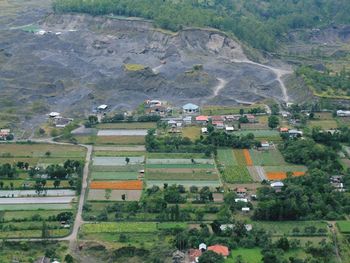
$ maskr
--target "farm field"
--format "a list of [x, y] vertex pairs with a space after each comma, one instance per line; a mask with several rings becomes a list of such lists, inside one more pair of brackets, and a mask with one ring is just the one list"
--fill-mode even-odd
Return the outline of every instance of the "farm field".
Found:
[[137, 157], [144, 156], [145, 154], [145, 152], [141, 151], [104, 151], [94, 151], [93, 156], [96, 157], [133, 157]]
[[193, 172], [171, 173], [170, 173], [166, 171], [170, 169], [164, 169], [160, 170], [156, 170], [151, 172], [149, 170], [147, 171], [145, 176], [146, 180], [165, 180], [163, 181], [172, 180], [182, 180], [199, 181], [218, 180], [218, 176], [215, 172], [209, 171], [209, 173], [202, 170], [197, 171], [193, 170], [192, 169]]
[[[266, 175], [269, 181], [270, 180], [282, 180], [287, 178], [287, 173], [285, 172], [267, 172]], [[305, 175], [305, 172], [293, 172], [293, 177], [301, 176]]]
[[145, 137], [143, 136], [97, 136], [96, 141], [95, 139], [94, 143], [104, 145], [113, 145], [111, 144], [120, 145], [141, 145], [145, 143]]
[[201, 164], [208, 164], [212, 165], [214, 164], [214, 160], [212, 159], [154, 159], [148, 158], [147, 163], [148, 164], [188, 164], [194, 165]]
[[98, 166], [125, 166], [137, 164], [140, 164], [144, 162], [144, 156], [134, 157], [127, 157], [129, 159], [129, 163], [126, 162], [126, 157], [105, 157], [100, 156], [98, 157], [94, 157], [93, 160], [93, 165]]
[[337, 221], [337, 224], [336, 222], [338, 229], [339, 227], [339, 231], [344, 234], [350, 234], [350, 221], [345, 221], [345, 220], [343, 221]]
[[67, 210], [72, 209], [72, 204], [68, 203], [56, 204], [49, 204], [41, 203], [43, 204], [37, 203], [35, 204], [0, 204], [0, 211], [17, 211], [36, 210]]
[[223, 174], [223, 178], [225, 182], [230, 183], [248, 183], [253, 181], [251, 176], [246, 166], [238, 165], [231, 165], [226, 167], [225, 168]]
[[110, 129], [106, 129], [108, 130], [99, 130], [97, 134], [98, 138], [100, 136], [146, 136], [147, 134], [147, 130], [143, 129], [137, 129], [133, 130], [123, 129], [116, 130]]
[[265, 151], [261, 151], [254, 149], [250, 149], [249, 151], [252, 161], [254, 165], [263, 166], [282, 166], [286, 164], [282, 155], [277, 149], [272, 149]]
[[140, 173], [134, 172], [92, 172], [91, 174], [91, 178], [94, 180], [135, 180], [138, 178], [139, 174]]
[[239, 149], [235, 149], [233, 150], [235, 158], [237, 162], [237, 165], [246, 166], [247, 164], [247, 162], [245, 156], [243, 152], [244, 151]]
[[[281, 222], [273, 221], [275, 222], [263, 221], [253, 221], [252, 223], [253, 227], [258, 227], [263, 228], [270, 232], [274, 236], [281, 236], [285, 235], [290, 236], [304, 235], [308, 236], [326, 236], [328, 232], [327, 224], [325, 222], [317, 221], [287, 221]], [[312, 227], [316, 227], [316, 233], [309, 233], [307, 229], [305, 232], [305, 228], [309, 228]], [[294, 228], [298, 228], [300, 231], [294, 234], [293, 231]], [[322, 229], [321, 233], [318, 229]]]
[[234, 134], [239, 135], [246, 135], [250, 133], [254, 134], [255, 138], [260, 139], [271, 140], [275, 140], [279, 141], [281, 140], [279, 132], [276, 130], [264, 130], [261, 129], [257, 130], [246, 130], [238, 131], [234, 132]]
[[214, 164], [176, 164], [175, 163], [171, 164], [150, 164], [146, 163], [145, 167], [148, 168], [156, 169], [169, 168], [174, 168], [193, 169], [211, 169], [215, 168]]
[[226, 263], [236, 263], [235, 258], [240, 255], [244, 261], [244, 262], [255, 263], [260, 263], [262, 262], [262, 258], [261, 249], [259, 248], [237, 248], [239, 249], [234, 249], [229, 257], [225, 262]]
[[201, 131], [200, 127], [194, 126], [192, 127], [184, 127], [182, 130], [182, 136], [185, 137], [186, 137], [194, 141], [195, 140], [199, 138], [201, 133]]
[[334, 129], [338, 128], [338, 124], [336, 120], [332, 119], [328, 119], [330, 120], [311, 120], [308, 125], [310, 128], [319, 127], [324, 130]]
[[171, 159], [169, 158], [178, 159], [190, 159], [194, 158], [195, 159], [201, 159], [205, 158], [205, 155], [201, 153], [157, 153], [149, 152], [151, 153], [147, 153], [147, 157], [151, 159]]
[[121, 190], [142, 190], [143, 186], [143, 182], [138, 180], [130, 180], [126, 181], [92, 181], [90, 184], [90, 189], [102, 189]]
[[105, 222], [107, 223], [88, 224], [84, 224], [81, 228], [82, 234], [97, 233], [150, 233], [157, 232], [157, 223], [153, 222], [116, 222], [118, 223], [110, 222]]
[[137, 172], [141, 169], [143, 169], [143, 166], [141, 165], [132, 165], [118, 166], [102, 165], [100, 166], [96, 165], [98, 166], [93, 166], [91, 170], [93, 171], [91, 172]]
[[[88, 197], [88, 201], [139, 201], [141, 197], [142, 193], [142, 190], [112, 190], [109, 192], [105, 190], [91, 189], [89, 191]], [[124, 195], [125, 199], [122, 199]]]
[[218, 161], [219, 163], [224, 165], [225, 166], [233, 165], [237, 165], [237, 162], [234, 154], [233, 149], [229, 148], [220, 148], [222, 149], [218, 149], [218, 153], [217, 155]]
[[66, 212], [72, 212], [72, 210], [27, 210], [25, 211], [11, 211], [1, 212], [0, 215], [0, 221], [5, 222], [18, 220], [25, 219], [31, 219], [34, 217], [39, 217], [45, 220], [47, 220], [51, 217], [56, 217], [58, 214]]
[[220, 187], [221, 185], [220, 181], [216, 180], [217, 181], [202, 181], [180, 180], [167, 180], [166, 182], [162, 180], [146, 180], [147, 188], [149, 188], [153, 186], [163, 187], [164, 183], [166, 183], [169, 185], [182, 185], [186, 188], [188, 188], [192, 186], [196, 186], [200, 188], [203, 187], [207, 186], [211, 188]]
[[[43, 230], [40, 229], [36, 230], [28, 230], [8, 231], [1, 231], [0, 234], [0, 239], [9, 238], [41, 238], [42, 236], [42, 231]], [[51, 237], [63, 237], [69, 235], [70, 231], [70, 229], [51, 229], [53, 230], [48, 230], [48, 236]]]
[[97, 128], [100, 129], [149, 129], [156, 128], [156, 123], [154, 122], [124, 122], [122, 123], [101, 123], [97, 125]]

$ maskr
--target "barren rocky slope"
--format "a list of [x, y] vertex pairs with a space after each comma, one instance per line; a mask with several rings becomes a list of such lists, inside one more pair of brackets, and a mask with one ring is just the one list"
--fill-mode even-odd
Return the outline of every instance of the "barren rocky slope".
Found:
[[[147, 98], [165, 99], [175, 104], [181, 104], [189, 101], [201, 104], [234, 104], [244, 102], [253, 102], [272, 97], [280, 101], [287, 99], [285, 90], [281, 89], [280, 73], [273, 69], [252, 63], [247, 59], [240, 44], [220, 32], [202, 29], [187, 29], [175, 34], [155, 29], [150, 22], [119, 18], [93, 17], [85, 15], [59, 15], [49, 14], [50, 9], [36, 9], [29, 7], [19, 15], [6, 19], [6, 15], [2, 17], [0, 44], [0, 89], [3, 95], [2, 100], [20, 102], [23, 109], [33, 107], [40, 113], [46, 110], [69, 111], [79, 115], [91, 111], [92, 107], [101, 103], [108, 103], [117, 108], [133, 108]], [[130, 71], [125, 69], [125, 64], [139, 64], [145, 66], [144, 70]], [[27, 32], [28, 26], [48, 32], [43, 35]], [[192, 71], [195, 64], [203, 64], [203, 70]]]

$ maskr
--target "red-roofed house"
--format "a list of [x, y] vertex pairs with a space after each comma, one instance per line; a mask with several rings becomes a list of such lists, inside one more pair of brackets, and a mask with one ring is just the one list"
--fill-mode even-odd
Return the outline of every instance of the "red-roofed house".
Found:
[[224, 117], [222, 116], [212, 116], [209, 118], [213, 121], [224, 121]]
[[205, 124], [208, 123], [209, 118], [207, 117], [209, 116], [200, 115], [202, 116], [197, 116], [195, 119], [197, 123], [201, 124]]
[[188, 251], [190, 263], [198, 263], [198, 258], [201, 256], [202, 252], [201, 250], [197, 249], [189, 249], [189, 251]]
[[285, 127], [282, 127], [278, 130], [281, 132], [288, 132], [289, 130], [289, 129]]
[[221, 255], [226, 258], [228, 255], [229, 257], [229, 248], [225, 246], [221, 245], [212, 245], [214, 246], [209, 246], [207, 250], [209, 251], [209, 250]]
[[224, 123], [223, 121], [212, 121], [212, 125], [216, 127], [218, 129], [224, 129], [225, 128]]
[[256, 119], [254, 115], [248, 114], [246, 115], [245, 115], [250, 123], [252, 123], [256, 122]]

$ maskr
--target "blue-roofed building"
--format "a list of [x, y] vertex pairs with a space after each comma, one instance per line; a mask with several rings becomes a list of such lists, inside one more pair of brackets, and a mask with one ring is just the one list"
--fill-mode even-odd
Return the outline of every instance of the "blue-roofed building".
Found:
[[199, 106], [191, 103], [187, 103], [189, 104], [185, 104], [182, 108], [184, 113], [191, 114], [199, 113]]

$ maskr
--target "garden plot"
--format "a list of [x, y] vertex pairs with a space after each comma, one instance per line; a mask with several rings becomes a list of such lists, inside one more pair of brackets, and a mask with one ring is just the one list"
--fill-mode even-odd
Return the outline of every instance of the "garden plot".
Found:
[[171, 180], [184, 180], [199, 181], [218, 180], [218, 176], [215, 170], [210, 171], [202, 170], [191, 170], [184, 172], [171, 172], [167, 171], [172, 169], [159, 169], [161, 170], [153, 169], [148, 169], [145, 178], [148, 180], [162, 180], [166, 181]]
[[91, 178], [94, 180], [134, 180], [138, 179], [139, 173], [135, 172], [92, 172], [91, 174]]
[[146, 168], [158, 169], [162, 169], [162, 168], [166, 169], [167, 168], [172, 169], [170, 168], [187, 169], [214, 169], [216, 165], [212, 164], [146, 164]]
[[111, 222], [104, 222], [106, 223], [90, 224], [84, 224], [81, 228], [82, 234], [97, 233], [150, 233], [157, 232], [157, 223], [153, 222], [117, 222], [119, 223]]
[[[0, 190], [0, 197], [14, 197], [37, 196], [37, 192], [34, 190]], [[60, 190], [47, 190], [42, 193], [46, 196], [75, 196], [75, 191], [73, 190], [64, 189]]]
[[195, 164], [209, 164], [213, 165], [214, 163], [215, 162], [211, 159], [147, 159], [147, 164]]
[[265, 151], [261, 151], [254, 149], [249, 150], [249, 151], [252, 161], [254, 165], [265, 166], [281, 166], [286, 164], [282, 155], [277, 149], [272, 149]]
[[74, 200], [74, 196], [69, 196], [64, 197], [39, 197], [19, 198], [0, 198], [0, 205], [5, 204], [3, 205], [14, 204], [51, 204], [70, 203]]
[[218, 162], [221, 164], [225, 166], [233, 165], [237, 165], [237, 161], [234, 154], [232, 149], [228, 148], [229, 149], [218, 149], [218, 156], [217, 154]]
[[192, 186], [203, 187], [207, 186], [211, 188], [219, 187], [222, 185], [221, 184], [218, 180], [216, 181], [199, 181], [171, 180], [163, 181], [165, 180], [147, 180], [147, 188], [151, 188], [152, 186], [156, 186], [163, 187], [165, 183], [169, 185], [182, 185], [187, 188], [191, 187]]
[[250, 133], [255, 134], [253, 135], [257, 138], [272, 139], [279, 139], [280, 141], [280, 135], [278, 131], [276, 130], [243, 130], [245, 131], [240, 131], [234, 132], [234, 134], [239, 135], [244, 135], [244, 136], [249, 134]]
[[97, 134], [97, 136], [146, 136], [148, 131], [147, 129], [136, 129], [132, 130], [122, 129], [116, 130], [118, 129], [112, 130], [113, 129], [110, 129], [106, 130], [99, 130]]
[[109, 152], [107, 151], [118, 152], [142, 152], [146, 151], [145, 146], [97, 146], [93, 148], [95, 152], [104, 151]]
[[143, 166], [141, 165], [132, 165], [128, 164], [130, 165], [118, 166], [102, 165], [94, 166], [92, 167], [92, 171], [95, 172], [137, 172], [142, 169], [143, 169]]
[[28, 204], [20, 203], [18, 204], [0, 204], [0, 211], [25, 211], [44, 210], [68, 210], [72, 209], [72, 204], [70, 203], [58, 203], [60, 204], [54, 203], [48, 203], [50, 204], [44, 203], [36, 203]]
[[[130, 164], [130, 165], [141, 164], [144, 162], [144, 156], [140, 156], [138, 157], [94, 157], [93, 160], [93, 164], [96, 166], [126, 166]], [[128, 158], [129, 162], [128, 164], [127, 162], [127, 158]]]
[[[142, 190], [105, 190], [91, 189], [90, 191], [89, 189], [88, 200], [91, 201], [139, 201], [141, 197], [142, 193]], [[125, 199], [122, 199], [124, 195]]]
[[251, 182], [253, 181], [249, 172], [247, 168], [247, 166], [237, 165], [233, 165], [225, 167], [223, 174], [223, 178], [225, 182], [230, 183], [246, 183]]
[[304, 166], [288, 165], [284, 166], [266, 166], [262, 168], [264, 169], [267, 179], [270, 180], [282, 180], [287, 178], [287, 172], [292, 172], [293, 174], [293, 176], [303, 176], [307, 170], [308, 169]]

